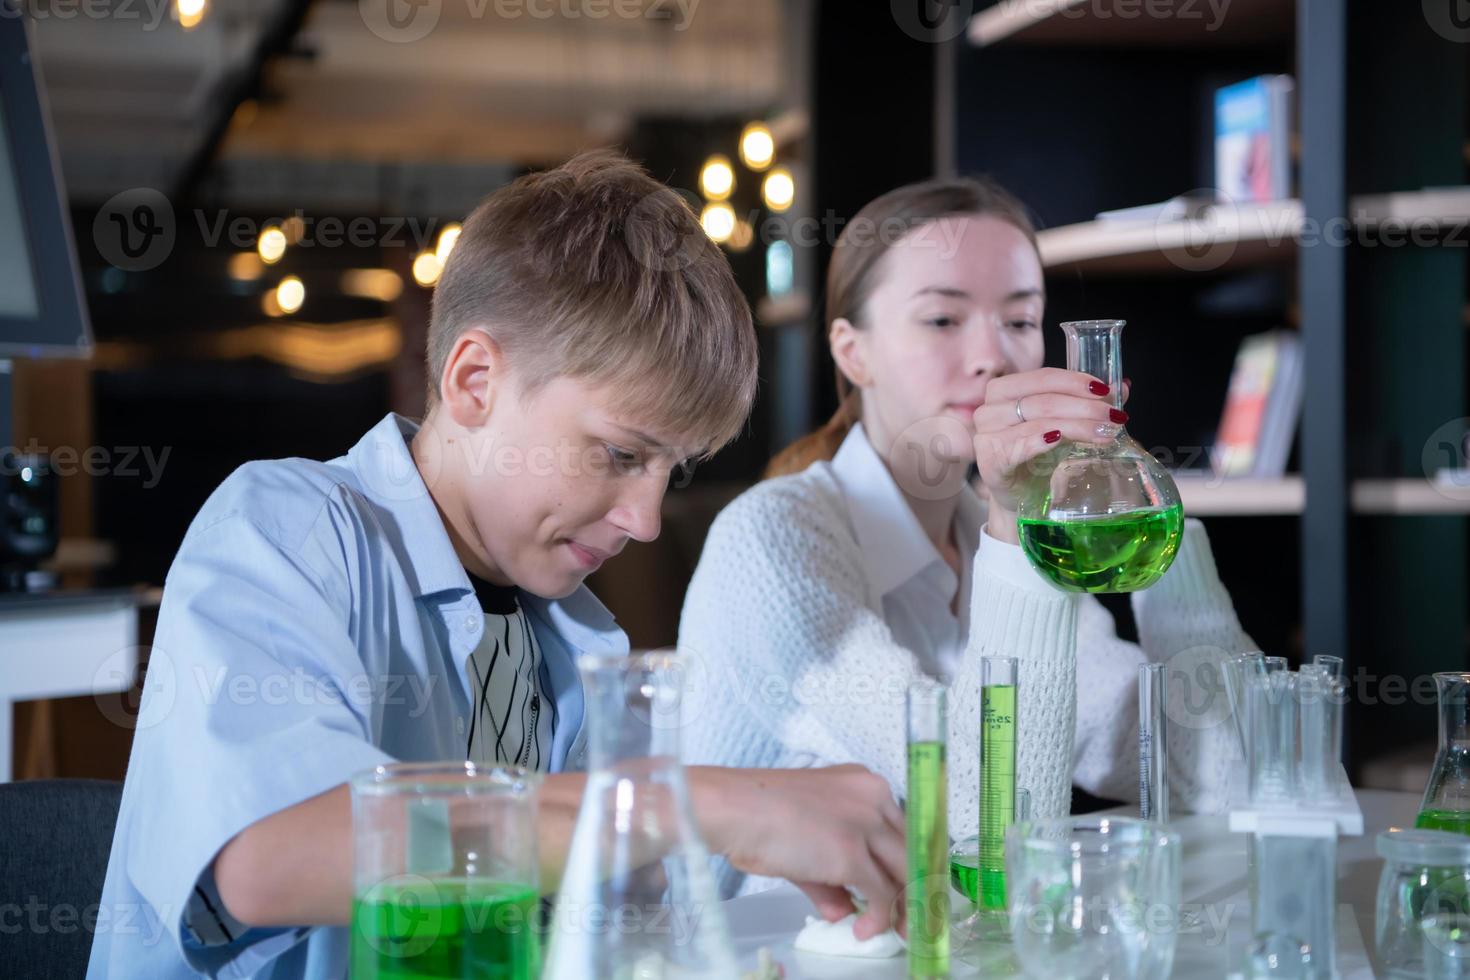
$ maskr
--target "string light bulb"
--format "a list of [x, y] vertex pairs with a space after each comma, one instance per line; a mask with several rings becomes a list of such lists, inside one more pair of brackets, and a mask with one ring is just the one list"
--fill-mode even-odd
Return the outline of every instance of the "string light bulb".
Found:
[[774, 137], [769, 127], [764, 122], [752, 122], [745, 126], [740, 139], [740, 157], [745, 166], [756, 171], [765, 170], [773, 161], [775, 150]]
[[700, 178], [701, 188], [706, 198], [712, 201], [723, 201], [729, 197], [734, 187], [734, 170], [729, 159], [722, 155], [716, 154], [707, 159], [701, 171]]
[[762, 184], [762, 196], [766, 206], [777, 213], [789, 209], [794, 201], [795, 191], [794, 180], [789, 170], [784, 167], [776, 167], [769, 171]]

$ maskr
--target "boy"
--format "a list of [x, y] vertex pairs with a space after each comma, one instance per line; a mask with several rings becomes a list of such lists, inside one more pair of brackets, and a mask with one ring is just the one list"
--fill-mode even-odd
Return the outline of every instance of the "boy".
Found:
[[[464, 759], [545, 769], [539, 830], [544, 860], [564, 856], [581, 791], [584, 736], [577, 653], [627, 650], [627, 640], [581, 580], [629, 540], [653, 540], [670, 471], [684, 458], [711, 453], [739, 431], [753, 398], [757, 356], [749, 312], [725, 261], [679, 196], [613, 154], [591, 154], [493, 193], [468, 219], [435, 293], [428, 349], [431, 407], [422, 427], [390, 414], [343, 457], [324, 463], [297, 459], [247, 463], [212, 494], [188, 530], [168, 577], [93, 946], [89, 977], [346, 977], [351, 891], [351, 815], [346, 781], [356, 772], [387, 762]], [[857, 885], [873, 900], [859, 935], [886, 928], [904, 870], [902, 818], [879, 777], [851, 766], [794, 772], [692, 768], [690, 778], [697, 818], [712, 850], [750, 871], [798, 880], [830, 918], [851, 911], [844, 885]]]

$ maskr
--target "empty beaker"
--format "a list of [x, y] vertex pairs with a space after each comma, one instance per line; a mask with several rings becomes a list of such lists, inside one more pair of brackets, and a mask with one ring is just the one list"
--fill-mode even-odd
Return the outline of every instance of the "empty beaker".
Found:
[[736, 961], [710, 868], [708, 853], [696, 830], [677, 743], [681, 712], [683, 662], [672, 652], [633, 655], [583, 656], [578, 662], [585, 699], [588, 740], [588, 778], [554, 912], [544, 976], [548, 980], [674, 980], [678, 978], [736, 978]]
[[535, 811], [537, 775], [519, 769], [482, 767], [468, 763], [384, 765], [360, 774], [351, 781], [354, 848], [354, 898], [351, 931], [350, 973], [354, 980], [417, 980], [421, 978], [495, 977], [504, 980], [533, 980], [539, 973], [539, 875]]
[[[1067, 443], [1031, 462], [1018, 505], [1018, 535], [1025, 554], [1042, 575], [1063, 590], [1096, 593], [1120, 593], [1144, 589], [1155, 583], [1172, 564], [1181, 540], [1184, 518], [1179, 492], [1167, 470], [1119, 425], [1104, 424], [1116, 433], [1109, 444]], [[1109, 386], [1108, 404], [1120, 409], [1122, 396], [1121, 333], [1125, 320], [1064, 322], [1068, 369], [1093, 375]]]
[[1433, 767], [1416, 822], [1416, 827], [1470, 834], [1470, 673], [1440, 672], [1433, 675], [1436, 682], [1439, 714], [1438, 745]]

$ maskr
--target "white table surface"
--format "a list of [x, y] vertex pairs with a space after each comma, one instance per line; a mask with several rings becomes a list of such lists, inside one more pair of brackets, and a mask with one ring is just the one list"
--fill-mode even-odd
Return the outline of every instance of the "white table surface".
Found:
[[[1183, 816], [1171, 825], [1183, 835], [1185, 849], [1181, 898], [1187, 910], [1192, 903], [1203, 904], [1202, 929], [1179, 935], [1172, 977], [1220, 979], [1239, 969], [1242, 952], [1250, 936], [1245, 835], [1229, 833], [1224, 815], [1212, 817]], [[1344, 980], [1376, 977], [1378, 969], [1373, 944], [1376, 887], [1382, 861], [1374, 851], [1377, 833], [1392, 826], [1411, 826], [1420, 801], [1419, 794], [1359, 789], [1356, 794], [1364, 815], [1365, 834], [1338, 839], [1338, 974]], [[743, 970], [754, 968], [761, 947], [769, 948], [789, 980], [840, 978], [847, 980], [894, 980], [907, 976], [904, 956], [878, 961], [816, 955], [792, 950], [792, 942], [814, 907], [794, 886], [785, 886], [723, 903]], [[953, 956], [954, 978], [1023, 976], [1007, 946], [970, 946]], [[1218, 940], [1221, 930], [1210, 923], [1228, 922], [1223, 940]]]

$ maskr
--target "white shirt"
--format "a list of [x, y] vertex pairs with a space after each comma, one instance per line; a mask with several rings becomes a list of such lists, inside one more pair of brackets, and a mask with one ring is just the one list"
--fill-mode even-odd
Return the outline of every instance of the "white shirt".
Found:
[[969, 600], [973, 565], [985, 516], [984, 504], [967, 486], [959, 496], [952, 529], [962, 571], [958, 576], [929, 539], [887, 467], [866, 436], [863, 425], [855, 424], [832, 460], [832, 471], [842, 490], [863, 561], [874, 604], [880, 606], [896, 640], [917, 655], [924, 672], [948, 684], [957, 665], [969, 631]]

